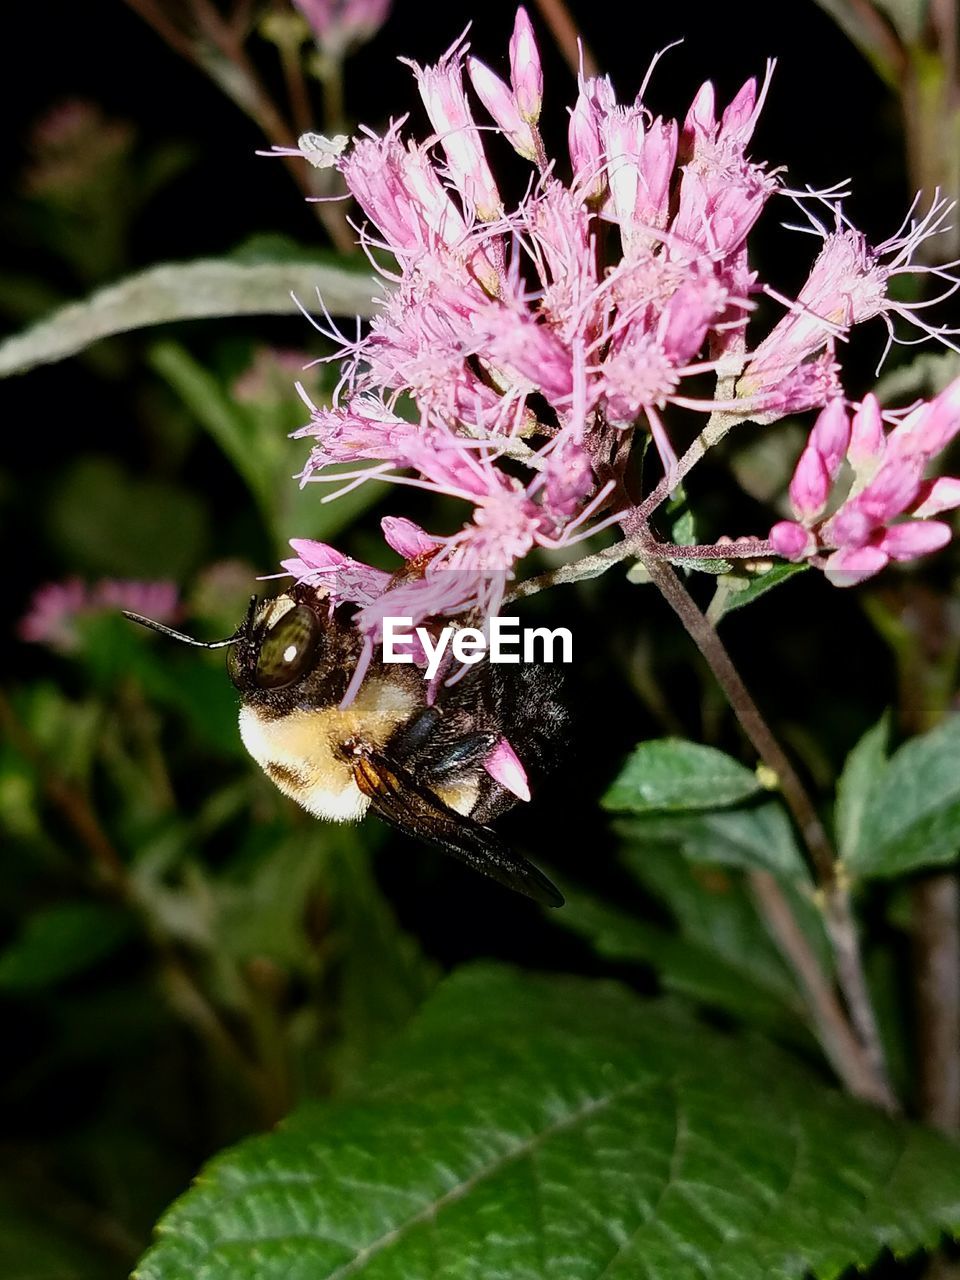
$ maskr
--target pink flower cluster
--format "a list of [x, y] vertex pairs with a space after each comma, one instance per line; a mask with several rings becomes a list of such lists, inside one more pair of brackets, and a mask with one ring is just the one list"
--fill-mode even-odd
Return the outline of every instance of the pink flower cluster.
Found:
[[[853, 325], [881, 316], [892, 336], [894, 317], [946, 338], [887, 290], [892, 277], [911, 270], [918, 245], [942, 228], [950, 207], [936, 199], [923, 219], [909, 212], [898, 234], [874, 249], [843, 218], [838, 192], [793, 192], [747, 152], [770, 81], [750, 80], [722, 107], [710, 82], [701, 87], [682, 122], [657, 116], [644, 102], [649, 73], [636, 99], [621, 104], [608, 77], [581, 77], [569, 120], [567, 156], [548, 157], [539, 128], [544, 78], [530, 19], [520, 8], [510, 44], [508, 81], [471, 56], [461, 37], [433, 67], [411, 64], [433, 132], [423, 143], [404, 135], [405, 118], [379, 134], [368, 129], [331, 156], [365, 217], [359, 241], [389, 288], [367, 331], [349, 339], [328, 320], [317, 327], [336, 343], [342, 373], [332, 405], [315, 405], [300, 387], [311, 421], [298, 433], [314, 441], [301, 481], [333, 483], [329, 498], [373, 479], [459, 498], [473, 512], [454, 535], [430, 535], [402, 521], [387, 526], [387, 540], [410, 563], [394, 580], [373, 581], [327, 548], [303, 551], [285, 567], [298, 578], [343, 575], [369, 645], [385, 612], [423, 617], [497, 609], [518, 563], [535, 547], [562, 547], [625, 519], [637, 503], [627, 469], [632, 447], [652, 437], [664, 470], [664, 495], [685, 471], [664, 412], [670, 406], [764, 422], [827, 405], [830, 423], [844, 414], [836, 349]], [[791, 300], [759, 280], [748, 259], [747, 239], [769, 199], [778, 194], [831, 213], [825, 225], [806, 214], [822, 246], [803, 289]], [[870, 533], [826, 532], [807, 504], [790, 534], [777, 532], [777, 549], [821, 563], [820, 549], [891, 557], [911, 542], [891, 530], [884, 546]], [[509, 208], [487, 157], [502, 142], [533, 166], [524, 197]], [[784, 308], [766, 335], [746, 329], [761, 292]], [[832, 485], [843, 455], [811, 445]], [[495, 127], [478, 124], [466, 80]], [[704, 387], [705, 374], [724, 387], [721, 398]]]
[[38, 588], [32, 596], [28, 610], [19, 623], [18, 630], [21, 640], [42, 644], [61, 652], [74, 652], [82, 641], [78, 625], [85, 617], [127, 610], [167, 623], [175, 622], [179, 608], [178, 588], [172, 582], [104, 579], [89, 585], [78, 578], [72, 578], [60, 583], [48, 583]]
[[[958, 379], [932, 402], [918, 406], [887, 433], [876, 397], [868, 395], [852, 417], [842, 400], [835, 400], [820, 414], [796, 468], [788, 492], [796, 520], [779, 522], [769, 533], [774, 550], [789, 560], [812, 560], [835, 585], [853, 585], [877, 573], [892, 560], [908, 560], [943, 547], [952, 537], [948, 523], [928, 518], [960, 505], [960, 478], [924, 479], [930, 463], [960, 431], [960, 383]], [[843, 492], [843, 471], [847, 492], [838, 505], [838, 487]]]

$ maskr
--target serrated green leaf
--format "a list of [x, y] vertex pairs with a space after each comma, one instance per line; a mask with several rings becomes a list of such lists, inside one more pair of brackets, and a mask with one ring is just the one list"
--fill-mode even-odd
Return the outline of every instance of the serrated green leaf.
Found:
[[647, 1276], [684, 1280], [832, 1279], [849, 1266], [867, 1266], [884, 1247], [906, 1253], [960, 1224], [960, 1153], [952, 1142], [846, 1099], [780, 1052], [758, 1041], [724, 1036], [671, 1008], [638, 999], [618, 986], [575, 979], [535, 979], [480, 965], [450, 978], [348, 1101], [302, 1108], [279, 1132], [247, 1142], [215, 1160], [161, 1222], [161, 1237], [134, 1273], [139, 1280], [436, 1280], [554, 1280], [626, 1280]]
[[722, 751], [682, 739], [667, 738], [643, 742], [634, 751], [602, 799], [602, 803], [607, 809], [637, 813], [656, 811], [689, 811], [732, 804], [752, 796], [762, 789], [756, 774]]
[[771, 590], [807, 568], [805, 564], [784, 563], [775, 565], [764, 573], [751, 577], [738, 574], [726, 574], [718, 581], [715, 596], [709, 608], [709, 617], [714, 624], [718, 623], [723, 617], [753, 602]]
[[310, 262], [244, 262], [214, 259], [154, 267], [96, 292], [86, 299], [64, 307], [25, 331], [0, 343], [0, 377], [27, 371], [33, 367], [71, 356], [105, 337], [175, 321], [243, 315], [292, 315], [297, 311], [290, 294], [301, 296], [308, 304], [318, 289], [330, 314], [370, 316], [374, 310], [375, 283], [369, 272]]
[[848, 859], [854, 855], [858, 845], [865, 812], [872, 790], [878, 783], [886, 765], [889, 730], [889, 720], [886, 713], [878, 723], [865, 733], [848, 756], [838, 782], [835, 816], [836, 841], [841, 858]]
[[844, 856], [849, 871], [864, 877], [886, 877], [953, 861], [960, 852], [960, 715], [954, 715], [931, 731], [908, 741], [892, 756], [869, 797], [863, 816], [857, 843]]

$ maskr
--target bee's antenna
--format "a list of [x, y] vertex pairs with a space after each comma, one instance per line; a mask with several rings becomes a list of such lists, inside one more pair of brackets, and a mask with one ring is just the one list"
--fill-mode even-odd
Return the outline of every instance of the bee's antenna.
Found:
[[216, 649], [223, 648], [235, 643], [242, 637], [245, 626], [228, 638], [212, 642], [204, 642], [196, 639], [154, 620], [130, 611], [122, 610], [123, 616], [132, 621], [168, 637], [189, 645], [206, 649]]

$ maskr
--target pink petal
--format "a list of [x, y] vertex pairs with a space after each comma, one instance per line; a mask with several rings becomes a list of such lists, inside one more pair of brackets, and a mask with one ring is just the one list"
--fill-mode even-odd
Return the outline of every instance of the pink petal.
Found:
[[528, 781], [524, 768], [508, 741], [501, 737], [491, 753], [484, 762], [484, 768], [495, 781], [523, 801], [529, 801], [531, 797]]
[[926, 482], [921, 488], [920, 501], [911, 514], [917, 517], [925, 518], [960, 506], [960, 479], [949, 477], [940, 477], [932, 481]]
[[835, 479], [846, 454], [851, 436], [850, 422], [844, 401], [838, 398], [830, 402], [818, 417], [811, 434], [811, 439], [822, 459], [830, 480]]
[[514, 96], [510, 89], [487, 65], [472, 56], [467, 59], [468, 72], [477, 95], [492, 118], [518, 153], [529, 159], [536, 159], [536, 147], [534, 137], [529, 124], [520, 113]]
[[540, 114], [543, 92], [543, 76], [539, 52], [531, 21], [525, 9], [521, 6], [517, 11], [514, 29], [509, 46], [511, 73], [511, 81], [519, 110], [524, 119], [531, 124], [536, 123]]
[[887, 458], [875, 477], [852, 502], [866, 515], [877, 523], [886, 523], [904, 512], [913, 502], [919, 493], [924, 462], [921, 455], [895, 455], [891, 457], [888, 448]]
[[939, 521], [910, 521], [887, 528], [879, 545], [888, 556], [895, 560], [907, 560], [936, 551], [948, 543], [952, 535], [951, 526]]
[[878, 462], [884, 451], [885, 434], [879, 404], [872, 392], [865, 397], [860, 408], [854, 416], [851, 430], [848, 457], [854, 470], [860, 471]]
[[865, 545], [877, 526], [877, 522], [866, 515], [857, 505], [856, 500], [852, 500], [841, 507], [838, 511], [822, 528], [821, 535], [826, 545], [850, 549]]
[[823, 511], [829, 495], [831, 480], [827, 467], [812, 437], [799, 460], [789, 487], [789, 495], [792, 507], [797, 516], [806, 521], [815, 520]]
[[938, 453], [949, 443], [960, 430], [960, 379], [959, 377], [929, 404], [911, 434], [916, 447], [929, 458]]
[[[302, 562], [311, 569], [331, 569], [340, 567], [348, 558], [330, 545], [307, 539], [291, 539], [289, 544], [297, 554]], [[285, 567], [289, 562], [283, 562]]]
[[790, 521], [781, 521], [770, 529], [769, 540], [777, 554], [791, 561], [799, 561], [816, 552], [816, 541], [810, 532], [800, 524]]
[[889, 559], [886, 553], [877, 547], [868, 546], [859, 548], [839, 550], [828, 558], [824, 566], [825, 577], [835, 586], [843, 587], [855, 585], [872, 576], [885, 567]]
[[757, 83], [755, 78], [751, 78], [742, 87], [735, 97], [723, 112], [721, 121], [724, 132], [735, 134], [746, 125], [750, 124], [756, 107], [757, 91]]
[[715, 102], [715, 91], [712, 82], [707, 81], [699, 89], [689, 109], [684, 124], [684, 133], [688, 134], [697, 131], [704, 133], [710, 133], [716, 127]]
[[385, 539], [389, 546], [406, 560], [411, 560], [422, 554], [436, 550], [441, 544], [433, 539], [418, 525], [406, 518], [386, 516], [381, 521], [381, 528]]

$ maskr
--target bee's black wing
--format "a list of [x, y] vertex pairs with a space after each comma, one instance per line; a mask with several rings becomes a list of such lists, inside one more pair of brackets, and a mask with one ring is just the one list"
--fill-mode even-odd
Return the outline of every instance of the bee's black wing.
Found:
[[354, 776], [360, 790], [370, 798], [373, 812], [408, 836], [424, 841], [461, 860], [475, 870], [526, 896], [551, 907], [563, 906], [563, 896], [552, 882], [531, 862], [510, 850], [491, 829], [453, 811], [428, 790], [418, 785], [409, 773], [374, 752], [366, 752], [354, 764]]

